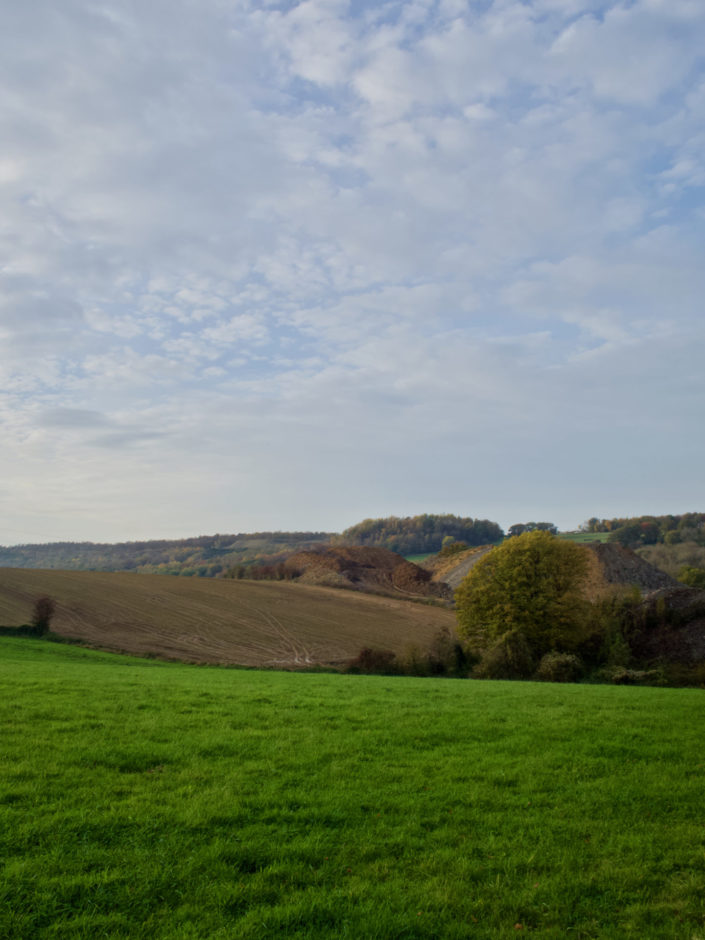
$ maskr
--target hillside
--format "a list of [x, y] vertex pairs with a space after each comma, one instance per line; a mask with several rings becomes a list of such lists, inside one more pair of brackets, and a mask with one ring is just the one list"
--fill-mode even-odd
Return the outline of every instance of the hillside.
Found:
[[[642, 594], [664, 589], [676, 589], [683, 586], [668, 574], [651, 564], [634, 551], [617, 543], [606, 544], [598, 541], [584, 543], [588, 554], [589, 565], [586, 589], [589, 596], [594, 597], [609, 591], [616, 587], [638, 587]], [[424, 566], [432, 573], [433, 582], [446, 582], [454, 591], [477, 562], [490, 550], [492, 546], [480, 546], [448, 557], [434, 556], [425, 561]]]
[[591, 561], [589, 575], [589, 593], [599, 593], [614, 586], [636, 586], [643, 595], [656, 590], [678, 588], [678, 582], [667, 574], [651, 564], [632, 550], [617, 543], [606, 543], [594, 542], [586, 545]]
[[103, 649], [153, 655], [185, 661], [290, 668], [319, 664], [335, 665], [351, 660], [363, 646], [385, 647], [401, 653], [411, 643], [427, 646], [440, 628], [454, 626], [455, 616], [448, 610], [385, 597], [377, 597], [298, 584], [207, 579], [184, 579], [120, 573], [45, 571], [22, 569], [0, 569], [0, 624], [12, 626], [27, 622], [36, 596], [49, 593], [58, 603], [52, 631]]
[[445, 539], [450, 538], [475, 546], [501, 540], [504, 533], [497, 523], [484, 519], [476, 519], [448, 514], [424, 514], [411, 517], [389, 517], [365, 520], [345, 530], [341, 535], [334, 538], [334, 544], [356, 545], [383, 548], [405, 555], [421, 554], [440, 551]]
[[290, 553], [329, 542], [333, 535], [322, 532], [282, 532], [278, 531], [231, 535], [220, 534], [175, 540], [155, 540], [120, 543], [68, 542], [6, 546], [0, 546], [0, 567], [34, 568], [68, 570], [125, 571], [191, 576], [216, 576], [235, 565], [258, 563], [278, 563]]
[[367, 520], [338, 534], [327, 532], [264, 532], [214, 535], [172, 540], [155, 540], [118, 543], [68, 542], [0, 546], [0, 567], [9, 567], [69, 570], [125, 571], [206, 577], [226, 575], [235, 569], [254, 565], [267, 566], [282, 564], [291, 553], [310, 550], [334, 543], [339, 546], [360, 546], [384, 548], [407, 555], [439, 550], [445, 537], [461, 538], [473, 545], [500, 539], [503, 532], [496, 523], [451, 515], [425, 515], [411, 517]]
[[396, 593], [412, 597], [427, 597], [450, 598], [450, 592], [444, 584], [433, 581], [430, 573], [426, 569], [406, 560], [400, 555], [382, 548], [353, 546], [349, 547], [340, 546], [293, 554], [284, 565], [300, 582], [335, 587], [345, 587], [365, 591]]
[[478, 561], [492, 549], [491, 544], [471, 548], [448, 557], [437, 555], [427, 559], [422, 565], [431, 572], [433, 583], [448, 584], [450, 589], [454, 591]]

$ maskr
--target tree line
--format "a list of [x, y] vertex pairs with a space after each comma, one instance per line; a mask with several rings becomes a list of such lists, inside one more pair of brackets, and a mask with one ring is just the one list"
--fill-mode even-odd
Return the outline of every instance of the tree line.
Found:
[[65, 542], [0, 547], [0, 567], [37, 568], [71, 570], [128, 571], [202, 577], [217, 577], [237, 565], [258, 563], [275, 565], [292, 552], [307, 549], [330, 542], [331, 533], [319, 532], [261, 532], [245, 534], [201, 536], [177, 540], [156, 540], [119, 543]]
[[705, 545], [705, 513], [697, 512], [691, 512], [682, 514], [671, 514], [659, 516], [645, 515], [636, 517], [604, 519], [590, 518], [581, 526], [581, 530], [590, 533], [609, 533], [608, 540], [616, 542], [631, 548], [659, 544], [673, 545], [688, 542]]
[[505, 533], [497, 523], [484, 519], [476, 519], [448, 514], [423, 514], [410, 517], [398, 517], [394, 516], [365, 520], [347, 529], [338, 537], [334, 539], [334, 543], [385, 548], [403, 555], [407, 555], [440, 552], [445, 539], [451, 538], [472, 547], [501, 541]]

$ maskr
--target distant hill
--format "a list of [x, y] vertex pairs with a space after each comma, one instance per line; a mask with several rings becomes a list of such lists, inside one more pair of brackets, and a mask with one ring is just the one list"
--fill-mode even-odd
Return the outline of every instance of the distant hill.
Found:
[[389, 517], [365, 520], [347, 529], [333, 540], [335, 544], [357, 545], [382, 548], [404, 555], [412, 555], [441, 551], [444, 540], [451, 539], [464, 542], [471, 547], [502, 540], [504, 533], [499, 525], [488, 520], [444, 514], [424, 514], [411, 517]]
[[694, 542], [705, 546], [705, 513], [699, 512], [656, 516], [648, 515], [634, 517], [604, 519], [590, 518], [580, 529], [585, 533], [607, 533], [609, 542], [617, 542], [631, 548], [635, 548], [647, 545], [662, 544], [674, 545], [684, 542]]
[[111, 571], [119, 571], [215, 577], [235, 565], [259, 563], [276, 564], [293, 552], [330, 542], [333, 534], [322, 532], [264, 532], [248, 534], [201, 536], [179, 540], [156, 540], [120, 543], [65, 542], [0, 547], [0, 567]]
[[445, 538], [461, 540], [473, 545], [500, 539], [503, 532], [496, 523], [448, 515], [426, 515], [412, 517], [366, 520], [340, 534], [324, 532], [269, 532], [211, 535], [175, 540], [152, 540], [117, 543], [65, 542], [0, 546], [0, 567], [137, 572], [207, 577], [219, 577], [241, 566], [272, 566], [281, 564], [293, 553], [315, 549], [332, 544], [386, 548], [404, 555], [439, 551]]

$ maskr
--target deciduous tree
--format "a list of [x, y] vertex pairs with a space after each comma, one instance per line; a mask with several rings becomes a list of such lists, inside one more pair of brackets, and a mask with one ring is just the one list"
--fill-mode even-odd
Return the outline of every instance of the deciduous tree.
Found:
[[32, 615], [31, 622], [37, 634], [42, 635], [46, 634], [49, 630], [52, 618], [55, 612], [55, 601], [50, 597], [46, 595], [42, 595], [35, 600]]
[[588, 561], [585, 547], [560, 539], [548, 532], [536, 530], [519, 535], [494, 548], [473, 567], [455, 594], [459, 631], [470, 649], [480, 650], [487, 649], [507, 634], [518, 634], [526, 640], [533, 656], [539, 658], [550, 650], [570, 651], [579, 644], [586, 619], [587, 605], [579, 591], [586, 574]]

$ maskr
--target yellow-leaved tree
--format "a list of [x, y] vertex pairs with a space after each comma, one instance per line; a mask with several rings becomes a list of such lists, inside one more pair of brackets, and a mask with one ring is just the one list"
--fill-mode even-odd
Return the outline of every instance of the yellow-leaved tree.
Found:
[[493, 648], [501, 649], [503, 657], [516, 660], [516, 665], [506, 674], [527, 675], [542, 656], [550, 651], [573, 652], [584, 637], [588, 604], [579, 591], [587, 574], [588, 560], [585, 548], [545, 531], [532, 531], [506, 540], [479, 560], [458, 588], [455, 594], [459, 633], [473, 653], [485, 654]]

